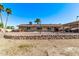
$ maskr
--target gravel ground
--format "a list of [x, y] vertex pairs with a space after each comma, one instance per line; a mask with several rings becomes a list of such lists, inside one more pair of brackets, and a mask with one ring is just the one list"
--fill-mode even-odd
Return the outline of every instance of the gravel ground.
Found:
[[56, 40], [16, 40], [6, 39], [0, 38], [0, 55], [11, 56], [18, 56], [16, 55], [21, 56], [79, 56], [79, 39], [73, 39], [65, 40], [67, 39], [61, 40], [62, 39], [58, 40], [60, 39]]

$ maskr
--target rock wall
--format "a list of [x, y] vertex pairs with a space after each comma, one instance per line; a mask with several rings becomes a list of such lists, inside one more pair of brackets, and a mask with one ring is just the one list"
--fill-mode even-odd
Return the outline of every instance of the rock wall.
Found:
[[16, 35], [9, 33], [11, 34], [6, 34], [5, 33], [4, 38], [9, 39], [28, 39], [26, 40], [30, 39], [31, 41], [31, 39], [38, 40], [42, 40], [42, 39], [46, 40], [49, 39], [47, 40], [54, 39], [79, 39], [79, 34], [78, 33], [74, 34], [76, 33], [68, 33], [70, 34], [66, 33], [62, 33], [64, 34], [60, 33], [56, 34], [57, 33], [52, 34], [54, 33], [50, 34], [44, 34], [46, 33], [42, 34], [44, 33], [40, 34], [40, 33], [35, 35], [34, 36], [32, 32], [32, 35], [30, 32], [29, 36], [27, 33], [27, 35], [23, 34], [20, 35], [20, 33]]

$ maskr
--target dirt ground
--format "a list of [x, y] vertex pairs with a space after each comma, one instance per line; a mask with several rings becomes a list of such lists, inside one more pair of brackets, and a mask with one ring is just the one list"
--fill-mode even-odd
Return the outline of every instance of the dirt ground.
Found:
[[79, 39], [71, 39], [65, 40], [67, 39], [61, 40], [62, 39], [54, 40], [19, 40], [5, 39], [0, 39], [0, 55], [2, 55], [7, 56], [5, 55], [14, 56], [79, 56]]

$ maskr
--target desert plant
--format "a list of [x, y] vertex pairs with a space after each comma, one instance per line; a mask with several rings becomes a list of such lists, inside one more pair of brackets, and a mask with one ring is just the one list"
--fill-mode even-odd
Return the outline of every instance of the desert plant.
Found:
[[14, 26], [8, 26], [5, 28], [10, 29], [14, 29]]

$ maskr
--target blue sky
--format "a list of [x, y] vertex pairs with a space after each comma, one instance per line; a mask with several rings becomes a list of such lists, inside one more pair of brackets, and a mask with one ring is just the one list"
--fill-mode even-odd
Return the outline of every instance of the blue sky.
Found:
[[[42, 24], [57, 24], [62, 23], [60, 24], [71, 22], [76, 20], [76, 16], [79, 16], [79, 4], [75, 3], [5, 3], [7, 4], [3, 3], [4, 7], [6, 8], [7, 7], [12, 9], [12, 15], [9, 16], [8, 25], [15, 25], [16, 26], [20, 24], [28, 24], [30, 20], [31, 21], [34, 23], [34, 21], [36, 18], [40, 18], [42, 22]], [[6, 18], [6, 13], [3, 13], [4, 17], [3, 15], [4, 22]]]

